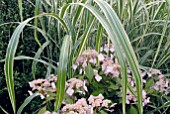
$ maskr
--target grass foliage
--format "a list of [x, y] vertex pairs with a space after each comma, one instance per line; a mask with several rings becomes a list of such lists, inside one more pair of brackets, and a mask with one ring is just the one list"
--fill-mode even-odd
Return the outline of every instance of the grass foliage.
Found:
[[[170, 32], [169, 34], [170, 26], [170, 5], [168, 0], [117, 0], [118, 1], [110, 0], [105, 1], [97, 0], [65, 0], [67, 1], [59, 0], [36, 0], [34, 4], [31, 0], [28, 0], [31, 5], [35, 8], [33, 17], [25, 19], [23, 12], [23, 0], [18, 0], [20, 20], [19, 24], [13, 33], [8, 44], [5, 60], [5, 65], [4, 69], [8, 92], [14, 113], [21, 113], [21, 110], [30, 102], [29, 98], [25, 100], [20, 109], [18, 110], [16, 105], [17, 101], [15, 95], [16, 92], [14, 88], [15, 84], [14, 79], [15, 76], [13, 72], [14, 64], [14, 60], [29, 59], [33, 60], [32, 65], [32, 79], [37, 79], [37, 62], [43, 63], [47, 70], [47, 76], [52, 73], [58, 74], [55, 110], [59, 109], [64, 98], [65, 81], [73, 76], [73, 71], [71, 68], [75, 58], [81, 55], [83, 51], [90, 47], [94, 48], [99, 52], [101, 45], [107, 42], [112, 42], [115, 47], [116, 55], [121, 66], [122, 86], [122, 110], [123, 114], [126, 114], [126, 96], [128, 85], [127, 67], [131, 68], [133, 77], [135, 80], [137, 92], [137, 97], [138, 101], [137, 105], [139, 113], [143, 114], [142, 95], [142, 88], [143, 88], [140, 68], [144, 69], [155, 68], [160, 70], [169, 77], [170, 71], [168, 67], [170, 64]], [[33, 29], [35, 41], [39, 47], [35, 52], [35, 56], [15, 56], [20, 40], [25, 33], [23, 28], [29, 28]], [[158, 111], [168, 105], [165, 104], [150, 112]], [[59, 60], [59, 66], [56, 64]], [[4, 24], [0, 25], [4, 27]], [[1, 62], [4, 62], [3, 58]], [[5, 111], [1, 106], [1, 109]]]

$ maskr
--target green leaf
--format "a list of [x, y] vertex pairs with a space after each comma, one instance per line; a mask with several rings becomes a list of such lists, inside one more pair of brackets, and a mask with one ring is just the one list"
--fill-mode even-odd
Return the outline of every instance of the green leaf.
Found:
[[10, 114], [3, 108], [0, 104], [0, 109], [6, 114]]
[[[165, 21], [164, 25], [161, 37], [159, 43], [158, 47], [157, 48], [156, 53], [153, 60], [152, 64], [152, 68], [154, 66], [156, 61], [161, 48], [161, 43], [162, 45], [163, 40], [165, 37], [168, 27], [168, 23], [170, 16], [170, 15], [169, 12], [167, 16], [166, 19], [166, 23]], [[170, 6], [168, 9], [168, 13], [169, 11], [170, 13]]]
[[23, 11], [22, 7], [23, 9], [22, 4], [22, 0], [18, 0], [18, 3], [20, 14], [21, 23], [23, 20], [23, 16], [22, 9]]
[[170, 101], [169, 101], [163, 104], [165, 105], [162, 106], [166, 107], [169, 107], [170, 105]]
[[46, 106], [42, 108], [41, 108], [38, 113], [39, 114], [44, 114], [46, 111]]
[[167, 54], [163, 56], [159, 62], [157, 63], [156, 68], [158, 68], [167, 61], [170, 57], [170, 53], [167, 53]]
[[153, 79], [149, 79], [146, 81], [145, 88], [146, 89], [150, 89], [151, 85], [155, 83], [154, 82]]
[[85, 68], [85, 73], [86, 77], [89, 79], [90, 83], [93, 78], [94, 74], [94, 73], [93, 69], [90, 64]]
[[19, 26], [15, 29], [14, 33], [13, 33], [8, 45], [6, 54], [5, 63], [4, 72], [5, 70], [5, 75], [7, 86], [8, 91], [10, 99], [14, 113], [16, 113], [16, 105], [15, 96], [14, 85], [13, 70], [14, 62], [14, 58], [16, 51], [19, 41], [20, 35], [24, 28], [27, 24], [27, 23], [33, 19], [38, 17], [47, 16], [52, 17], [58, 20], [64, 27], [68, 34], [68, 29], [65, 23], [58, 15], [54, 14], [42, 14], [40, 15], [39, 15], [35, 17], [29, 18], [18, 25]]
[[57, 111], [60, 107], [64, 98], [65, 88], [66, 76], [67, 72], [67, 68], [69, 53], [70, 38], [71, 37], [67, 35], [67, 36], [64, 37], [63, 43], [61, 48], [59, 62], [58, 72], [57, 83], [57, 87], [56, 100], [55, 111]]
[[[41, 54], [45, 48], [49, 45], [49, 43], [51, 42], [47, 41], [39, 48], [34, 57], [35, 59], [39, 59]], [[36, 66], [37, 62], [35, 61], [33, 61], [32, 66], [32, 73], [34, 80], [35, 78], [36, 70]]]
[[138, 110], [134, 107], [131, 105], [130, 108], [130, 114], [138, 114]]
[[89, 36], [93, 26], [94, 26], [95, 19], [93, 15], [92, 17], [91, 17], [86, 29], [85, 29], [84, 33], [82, 37], [83, 37], [80, 44], [80, 47], [79, 47], [77, 56], [80, 56], [83, 51], [84, 47], [85, 49], [85, 44], [87, 43]]
[[108, 27], [104, 27], [108, 33], [109, 34], [110, 34], [109, 36], [115, 47], [116, 52], [118, 56], [119, 62], [121, 66], [121, 72], [123, 79], [122, 78], [123, 98], [123, 113], [125, 113], [126, 94], [127, 86], [127, 74], [125, 62], [122, 53], [124, 53], [126, 54], [126, 58], [132, 70], [132, 73], [134, 77], [135, 78], [137, 91], [138, 103], [139, 112], [142, 114], [143, 113], [142, 98], [142, 79], [140, 75], [139, 66], [137, 60], [137, 59], [134, 52], [129, 40], [128, 36], [123, 27], [120, 20], [117, 15], [116, 13], [108, 3], [99, 0], [95, 0], [95, 2], [99, 5], [101, 9], [104, 13], [110, 26], [112, 31], [108, 30], [107, 31]]
[[103, 114], [109, 114], [103, 110], [102, 110], [98, 113]]
[[108, 87], [110, 88], [114, 90], [116, 90], [120, 88], [116, 85], [114, 85], [113, 83]]
[[[36, 5], [34, 15], [37, 16], [39, 14], [40, 10], [40, 1], [42, 0], [36, 0]], [[38, 30], [34, 29], [34, 36], [36, 41], [41, 48], [41, 44], [38, 38], [37, 31]], [[34, 21], [34, 26], [36, 26], [37, 28], [38, 24], [38, 18], [35, 18]]]
[[97, 90], [93, 91], [92, 95], [97, 96], [100, 94], [103, 94], [104, 92], [104, 90], [102, 89], [95, 89]]
[[20, 35], [23, 29], [26, 25], [31, 19], [27, 19], [27, 20], [23, 22], [17, 27], [12, 36], [8, 45], [6, 56], [5, 61], [5, 68], [4, 68], [6, 80], [7, 86], [8, 91], [12, 106], [14, 113], [16, 112], [16, 104], [15, 97], [14, 86], [13, 71], [14, 57], [16, 50], [19, 40]]
[[154, 95], [155, 91], [155, 89], [151, 88], [147, 90], [146, 89], [147, 94], [149, 94]]
[[21, 113], [26, 106], [27, 105], [33, 100], [31, 99], [33, 99], [40, 94], [36, 93], [26, 98], [24, 102], [20, 107], [17, 112], [17, 114], [21, 114]]
[[168, 102], [165, 102], [162, 106], [158, 107], [153, 110], [146, 113], [147, 114], [151, 114], [161, 109], [166, 107], [170, 107], [170, 101], [166, 101]]
[[98, 28], [96, 39], [96, 48], [97, 52], [100, 52], [101, 43], [102, 39], [102, 32], [103, 30], [101, 24], [100, 25], [99, 23]]
[[[57, 67], [49, 63], [44, 60], [38, 59], [32, 57], [26, 56], [18, 56], [13, 59], [15, 60], [34, 60], [35, 61], [43, 64], [51, 67], [55, 70], [57, 70]], [[4, 62], [6, 60], [4, 59], [2, 60], [0, 60], [0, 62]]]

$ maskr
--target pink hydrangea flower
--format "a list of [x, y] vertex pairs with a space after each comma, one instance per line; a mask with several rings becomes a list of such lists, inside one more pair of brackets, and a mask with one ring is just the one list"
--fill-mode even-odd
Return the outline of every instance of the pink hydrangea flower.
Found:
[[86, 93], [83, 91], [88, 91], [86, 85], [85, 86], [86, 81], [83, 81], [79, 79], [73, 78], [71, 78], [71, 79], [67, 81], [66, 86], [67, 86], [69, 90], [66, 91], [66, 93], [68, 93], [71, 97], [73, 92], [74, 94], [73, 89], [76, 89], [76, 91], [84, 94]]
[[[41, 98], [44, 99], [44, 98], [50, 96], [46, 93], [49, 92], [55, 92], [56, 90], [55, 84], [57, 79], [56, 76], [52, 75], [51, 75], [45, 79], [40, 79], [34, 80], [30, 82], [29, 83], [29, 84], [33, 91], [38, 91]], [[28, 91], [31, 96], [33, 93], [32, 91]]]

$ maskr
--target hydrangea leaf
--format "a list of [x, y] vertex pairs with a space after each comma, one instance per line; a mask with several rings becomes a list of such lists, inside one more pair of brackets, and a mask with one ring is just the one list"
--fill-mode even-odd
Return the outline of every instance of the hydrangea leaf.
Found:
[[88, 65], [85, 70], [85, 74], [91, 83], [92, 78], [93, 79], [94, 74], [93, 67], [92, 69], [91, 65]]

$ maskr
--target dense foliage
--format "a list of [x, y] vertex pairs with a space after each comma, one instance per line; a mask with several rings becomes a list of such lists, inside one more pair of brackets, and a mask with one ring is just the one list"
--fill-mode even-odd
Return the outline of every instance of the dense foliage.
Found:
[[[67, 1], [59, 0], [1, 0], [0, 5], [0, 94], [0, 107], [0, 111], [5, 110], [10, 114], [14, 112], [20, 114], [24, 107], [23, 113], [49, 113], [53, 111], [63, 113], [81, 113], [72, 107], [82, 104], [85, 113], [111, 113], [114, 109], [114, 113], [148, 113], [170, 113], [170, 95], [169, 91], [170, 71], [169, 67], [170, 63], [170, 10], [169, 1], [161, 0], [122, 0], [118, 1], [114, 0], [106, 0], [102, 1], [98, 0], [65, 0]], [[94, 104], [95, 100], [100, 101], [98, 104]], [[56, 77], [50, 74], [58, 75]], [[91, 110], [88, 110], [89, 106]]]

